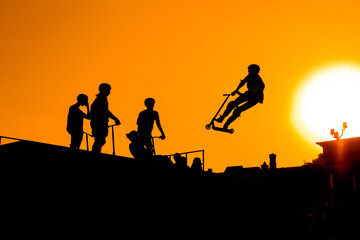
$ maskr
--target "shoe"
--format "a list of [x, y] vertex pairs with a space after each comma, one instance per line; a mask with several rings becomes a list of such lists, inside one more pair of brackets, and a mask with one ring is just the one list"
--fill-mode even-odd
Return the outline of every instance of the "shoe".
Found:
[[224, 117], [222, 116], [218, 117], [220, 118], [215, 119], [216, 122], [221, 123], [224, 119]]
[[223, 129], [229, 130], [228, 129], [229, 125], [235, 120], [241, 116], [239, 115], [238, 117], [234, 119], [232, 115], [226, 122], [223, 127]]

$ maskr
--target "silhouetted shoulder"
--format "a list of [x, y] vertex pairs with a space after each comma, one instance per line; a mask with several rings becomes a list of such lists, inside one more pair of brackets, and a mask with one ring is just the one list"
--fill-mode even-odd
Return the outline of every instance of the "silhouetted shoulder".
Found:
[[75, 104], [73, 105], [69, 108], [69, 115], [73, 115], [77, 117], [85, 117], [87, 116], [83, 111], [78, 108], [80, 107]]
[[77, 120], [82, 119], [88, 116], [82, 111], [80, 109], [78, 105], [75, 104], [73, 105], [69, 108], [68, 119], [68, 121], [72, 122], [75, 121], [79, 121]]
[[97, 97], [94, 101], [91, 106], [92, 109], [96, 110], [101, 109], [106, 109], [107, 111], [108, 107], [108, 102], [106, 97], [98, 96]]
[[82, 132], [83, 130], [83, 119], [88, 116], [83, 112], [80, 110], [78, 105], [74, 104], [69, 109], [69, 111], [67, 121], [67, 128], [66, 126], [67, 131], [71, 134], [75, 132]]
[[159, 115], [157, 111], [151, 110], [145, 110], [141, 112], [140, 112], [137, 123], [139, 124], [137, 125], [142, 124], [153, 123], [154, 121], [159, 119]]

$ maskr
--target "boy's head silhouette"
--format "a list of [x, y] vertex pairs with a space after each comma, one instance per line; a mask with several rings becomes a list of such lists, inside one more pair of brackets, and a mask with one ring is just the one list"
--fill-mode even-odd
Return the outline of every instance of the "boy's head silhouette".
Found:
[[173, 157], [175, 161], [176, 162], [181, 159], [181, 155], [179, 153], [175, 153]]
[[77, 100], [81, 106], [83, 106], [87, 104], [88, 104], [88, 97], [84, 94], [79, 94], [77, 98]]
[[260, 67], [256, 64], [252, 64], [248, 66], [248, 70], [250, 74], [258, 74], [260, 70]]
[[106, 96], [108, 96], [110, 94], [111, 86], [109, 84], [105, 83], [101, 83], [99, 86], [99, 89], [100, 93]]
[[137, 142], [138, 140], [138, 133], [134, 130], [130, 132], [131, 133], [126, 134], [127, 138], [132, 142]]
[[148, 109], [152, 110], [154, 106], [155, 102], [156, 101], [152, 98], [147, 98], [145, 101], [145, 105], [147, 108]]

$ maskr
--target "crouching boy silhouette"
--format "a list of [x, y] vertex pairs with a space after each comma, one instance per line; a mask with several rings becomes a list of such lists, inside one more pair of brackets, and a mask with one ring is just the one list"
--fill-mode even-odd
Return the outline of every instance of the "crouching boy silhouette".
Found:
[[[88, 97], [84, 94], [79, 94], [77, 98], [77, 103], [73, 105], [69, 108], [69, 111], [67, 119], [67, 132], [71, 135], [71, 139], [70, 148], [75, 149], [79, 149], [82, 141], [83, 135], [83, 118], [90, 119], [90, 114], [88, 101]], [[86, 114], [80, 110], [79, 106], [86, 106], [87, 110], [87, 114]]]

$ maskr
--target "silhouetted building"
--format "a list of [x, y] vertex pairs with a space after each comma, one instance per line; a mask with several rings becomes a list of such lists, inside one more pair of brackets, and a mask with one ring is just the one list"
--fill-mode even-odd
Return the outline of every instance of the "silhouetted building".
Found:
[[230, 166], [225, 169], [224, 173], [229, 175], [238, 176], [248, 177], [257, 178], [260, 173], [260, 167], [251, 167], [245, 168], [242, 166]]
[[360, 200], [358, 192], [360, 167], [360, 137], [355, 138], [341, 139], [316, 143], [323, 148], [323, 153], [319, 155], [318, 159], [314, 160], [313, 164], [320, 166], [328, 171], [329, 177], [328, 187], [330, 190], [330, 208], [334, 218], [337, 223], [336, 227], [336, 231], [343, 233], [347, 233], [357, 229], [360, 223], [359, 212]]
[[319, 142], [315, 143], [319, 145], [323, 148], [323, 153], [318, 155], [320, 157], [313, 162], [319, 165], [332, 165], [335, 171], [351, 171], [355, 169], [359, 169], [360, 165], [360, 137], [351, 138], [338, 140], [336, 140]]
[[269, 155], [270, 161], [270, 170], [276, 169], [277, 168], [276, 163], [276, 154], [273, 153]]

